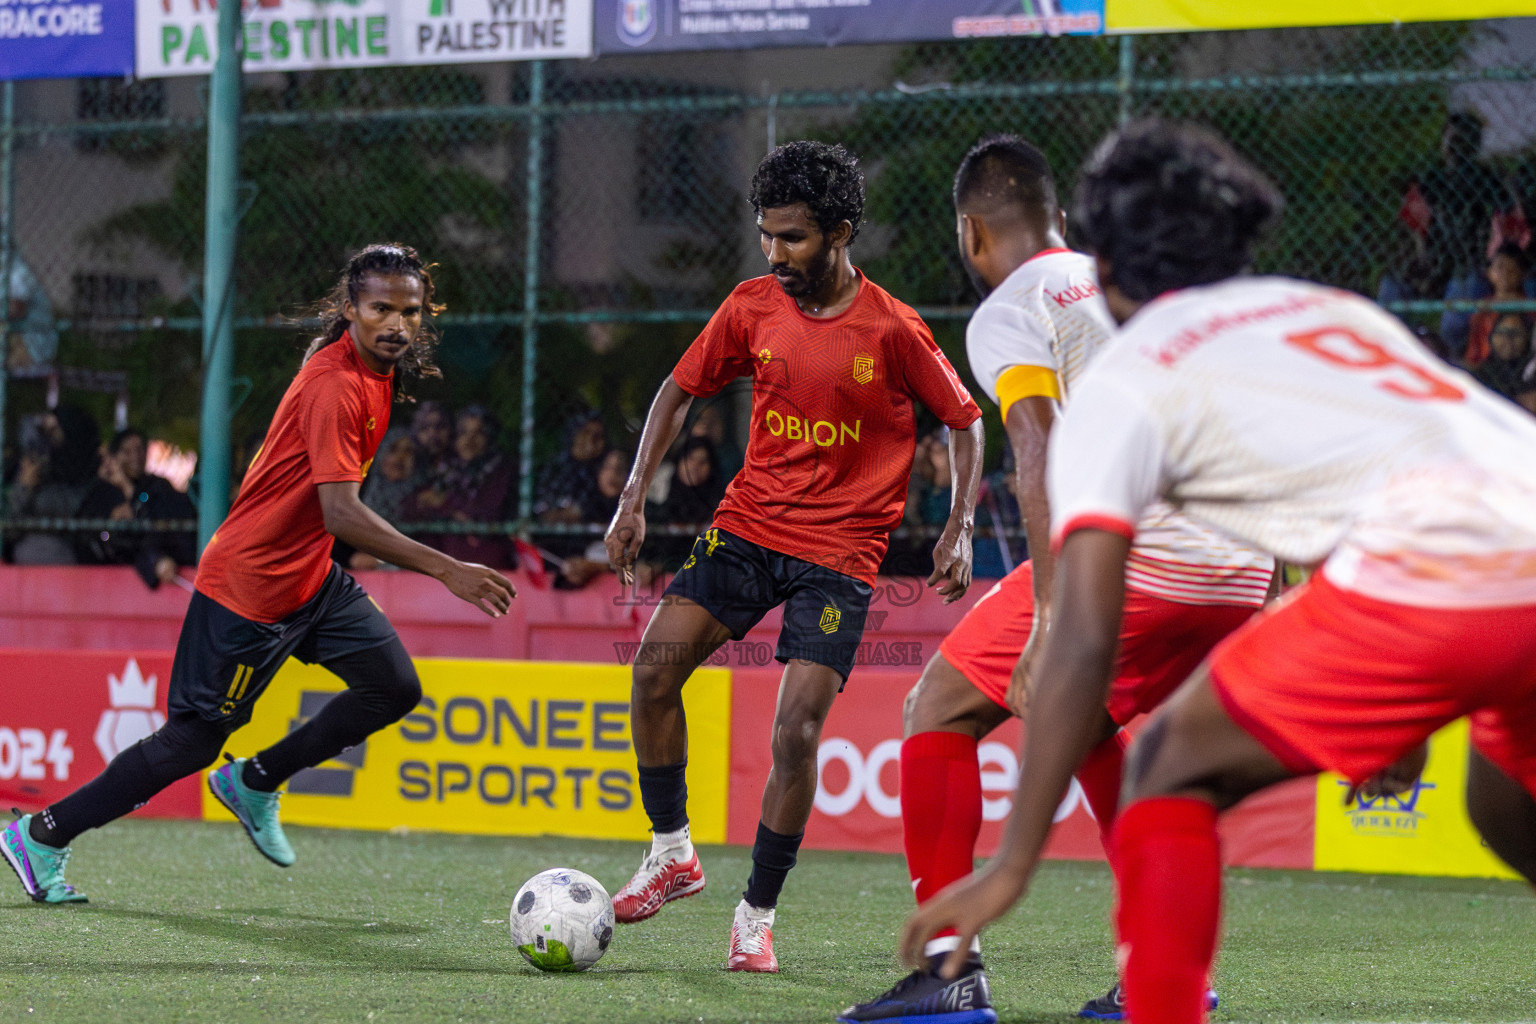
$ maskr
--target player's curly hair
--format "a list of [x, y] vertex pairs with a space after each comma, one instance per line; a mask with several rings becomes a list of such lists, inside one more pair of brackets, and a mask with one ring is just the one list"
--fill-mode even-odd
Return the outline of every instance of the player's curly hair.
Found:
[[388, 275], [414, 275], [422, 282], [424, 317], [415, 340], [397, 365], [393, 378], [395, 401], [415, 401], [405, 390], [405, 377], [418, 379], [441, 378], [442, 374], [435, 362], [435, 354], [441, 338], [431, 320], [447, 307], [434, 302], [435, 286], [431, 271], [437, 265], [425, 263], [413, 247], [397, 243], [376, 243], [367, 246], [350, 257], [330, 293], [307, 311], [310, 318], [319, 318], [322, 332], [311, 341], [303, 357], [304, 363], [322, 348], [340, 339], [350, 325], [344, 314], [344, 304], [349, 301], [356, 304], [363, 281], [369, 273]]
[[1274, 183], [1215, 133], [1193, 125], [1152, 118], [1135, 121], [1107, 137], [1090, 157], [1076, 190], [1074, 220], [1084, 244], [1111, 264], [1114, 285], [1131, 300], [1143, 303], [1171, 290], [1218, 281], [1238, 274], [1250, 267], [1253, 247], [1283, 210], [1284, 200]]
[[852, 226], [850, 245], [860, 231], [865, 200], [865, 182], [856, 157], [840, 145], [802, 140], [777, 146], [759, 165], [752, 179], [749, 199], [757, 216], [765, 209], [805, 203], [823, 233], [828, 233], [846, 219]]

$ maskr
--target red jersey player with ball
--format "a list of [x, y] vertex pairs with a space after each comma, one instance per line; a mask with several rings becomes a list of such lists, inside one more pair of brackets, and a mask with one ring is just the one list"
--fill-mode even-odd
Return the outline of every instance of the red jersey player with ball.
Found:
[[918, 316], [856, 270], [847, 255], [862, 220], [864, 184], [855, 159], [839, 146], [797, 141], [775, 149], [758, 167], [750, 193], [771, 274], [739, 284], [664, 382], [650, 409], [635, 465], [606, 538], [610, 560], [627, 578], [644, 538], [643, 499], [658, 464], [682, 425], [693, 398], [712, 396], [740, 375], [753, 377], [752, 420], [744, 465], [648, 624], [634, 667], [631, 709], [642, 799], [654, 833], [651, 851], [614, 901], [620, 923], [650, 918], [667, 902], [702, 891], [706, 880], [689, 838], [685, 774], [688, 741], [681, 692], [691, 673], [728, 639], [740, 639], [777, 605], [785, 609], [775, 658], [785, 664], [772, 731], [773, 766], [764, 793], [750, 879], [733, 921], [727, 968], [738, 971], [777, 972], [770, 926], [785, 877], [794, 864], [814, 799], [821, 725], [852, 669], [888, 532], [901, 521], [915, 443], [915, 399], [948, 424], [955, 483], [951, 514], [934, 551], [935, 570], [928, 580], [948, 602], [961, 597], [970, 583], [973, 516], [982, 452], [980, 411]]

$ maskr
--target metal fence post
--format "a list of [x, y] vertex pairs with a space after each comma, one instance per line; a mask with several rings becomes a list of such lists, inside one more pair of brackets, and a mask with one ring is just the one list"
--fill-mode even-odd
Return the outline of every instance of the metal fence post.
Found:
[[532, 516], [533, 493], [535, 412], [534, 408], [536, 385], [541, 236], [543, 152], [545, 61], [533, 61], [530, 66], [527, 160], [527, 210], [524, 294], [521, 431], [519, 454], [519, 490], [518, 513], [520, 519], [527, 520]]
[[234, 354], [234, 269], [241, 96], [241, 4], [227, 2], [219, 7], [217, 60], [211, 78], [208, 114], [203, 329], [203, 395], [200, 426], [198, 528], [199, 551], [206, 546], [227, 512], [230, 483], [230, 384]]
[[1119, 66], [1116, 87], [1119, 98], [1118, 125], [1123, 126], [1129, 122], [1134, 115], [1134, 104], [1133, 91], [1135, 79], [1135, 65], [1136, 59], [1134, 43], [1135, 35], [1125, 34], [1119, 37]]
[[[15, 142], [14, 81], [6, 81], [3, 85], [3, 111], [0, 115], [4, 122], [0, 126], [0, 454], [4, 451], [7, 398], [8, 367], [10, 348], [10, 301], [14, 222], [13, 216], [15, 187], [14, 174]], [[0, 503], [4, 501], [6, 482], [0, 474]], [[4, 515], [4, 505], [0, 504], [0, 518]]]

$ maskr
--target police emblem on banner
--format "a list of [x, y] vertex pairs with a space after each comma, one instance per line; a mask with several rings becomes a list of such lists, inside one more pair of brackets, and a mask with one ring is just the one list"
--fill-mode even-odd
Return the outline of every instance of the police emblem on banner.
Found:
[[655, 0], [620, 0], [618, 7], [618, 33], [624, 43], [631, 46], [643, 46], [653, 38], [656, 29]]

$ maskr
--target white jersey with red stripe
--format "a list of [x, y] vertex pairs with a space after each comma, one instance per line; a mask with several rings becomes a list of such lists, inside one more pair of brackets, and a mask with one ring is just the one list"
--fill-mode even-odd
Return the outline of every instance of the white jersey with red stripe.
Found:
[[[979, 306], [967, 327], [967, 351], [971, 370], [982, 390], [1006, 412], [1016, 398], [1044, 394], [1066, 405], [1087, 368], [1115, 340], [1116, 326], [1099, 290], [1093, 258], [1067, 249], [1047, 249], [1019, 266]], [[1266, 596], [1273, 568], [1272, 559], [1157, 502], [1141, 517], [1127, 568], [1127, 586], [1144, 593], [1180, 603], [1260, 605]]]
[[1305, 282], [1273, 277], [1241, 278], [1167, 294], [1141, 309], [1081, 383], [1052, 439], [1048, 473], [1056, 536], [1089, 526], [1140, 536], [1143, 512], [1165, 500], [1194, 518], [1289, 562], [1319, 565], [1334, 584], [1382, 600], [1427, 607], [1495, 607], [1536, 602], [1536, 419], [1430, 355], [1400, 322], [1360, 296]]

